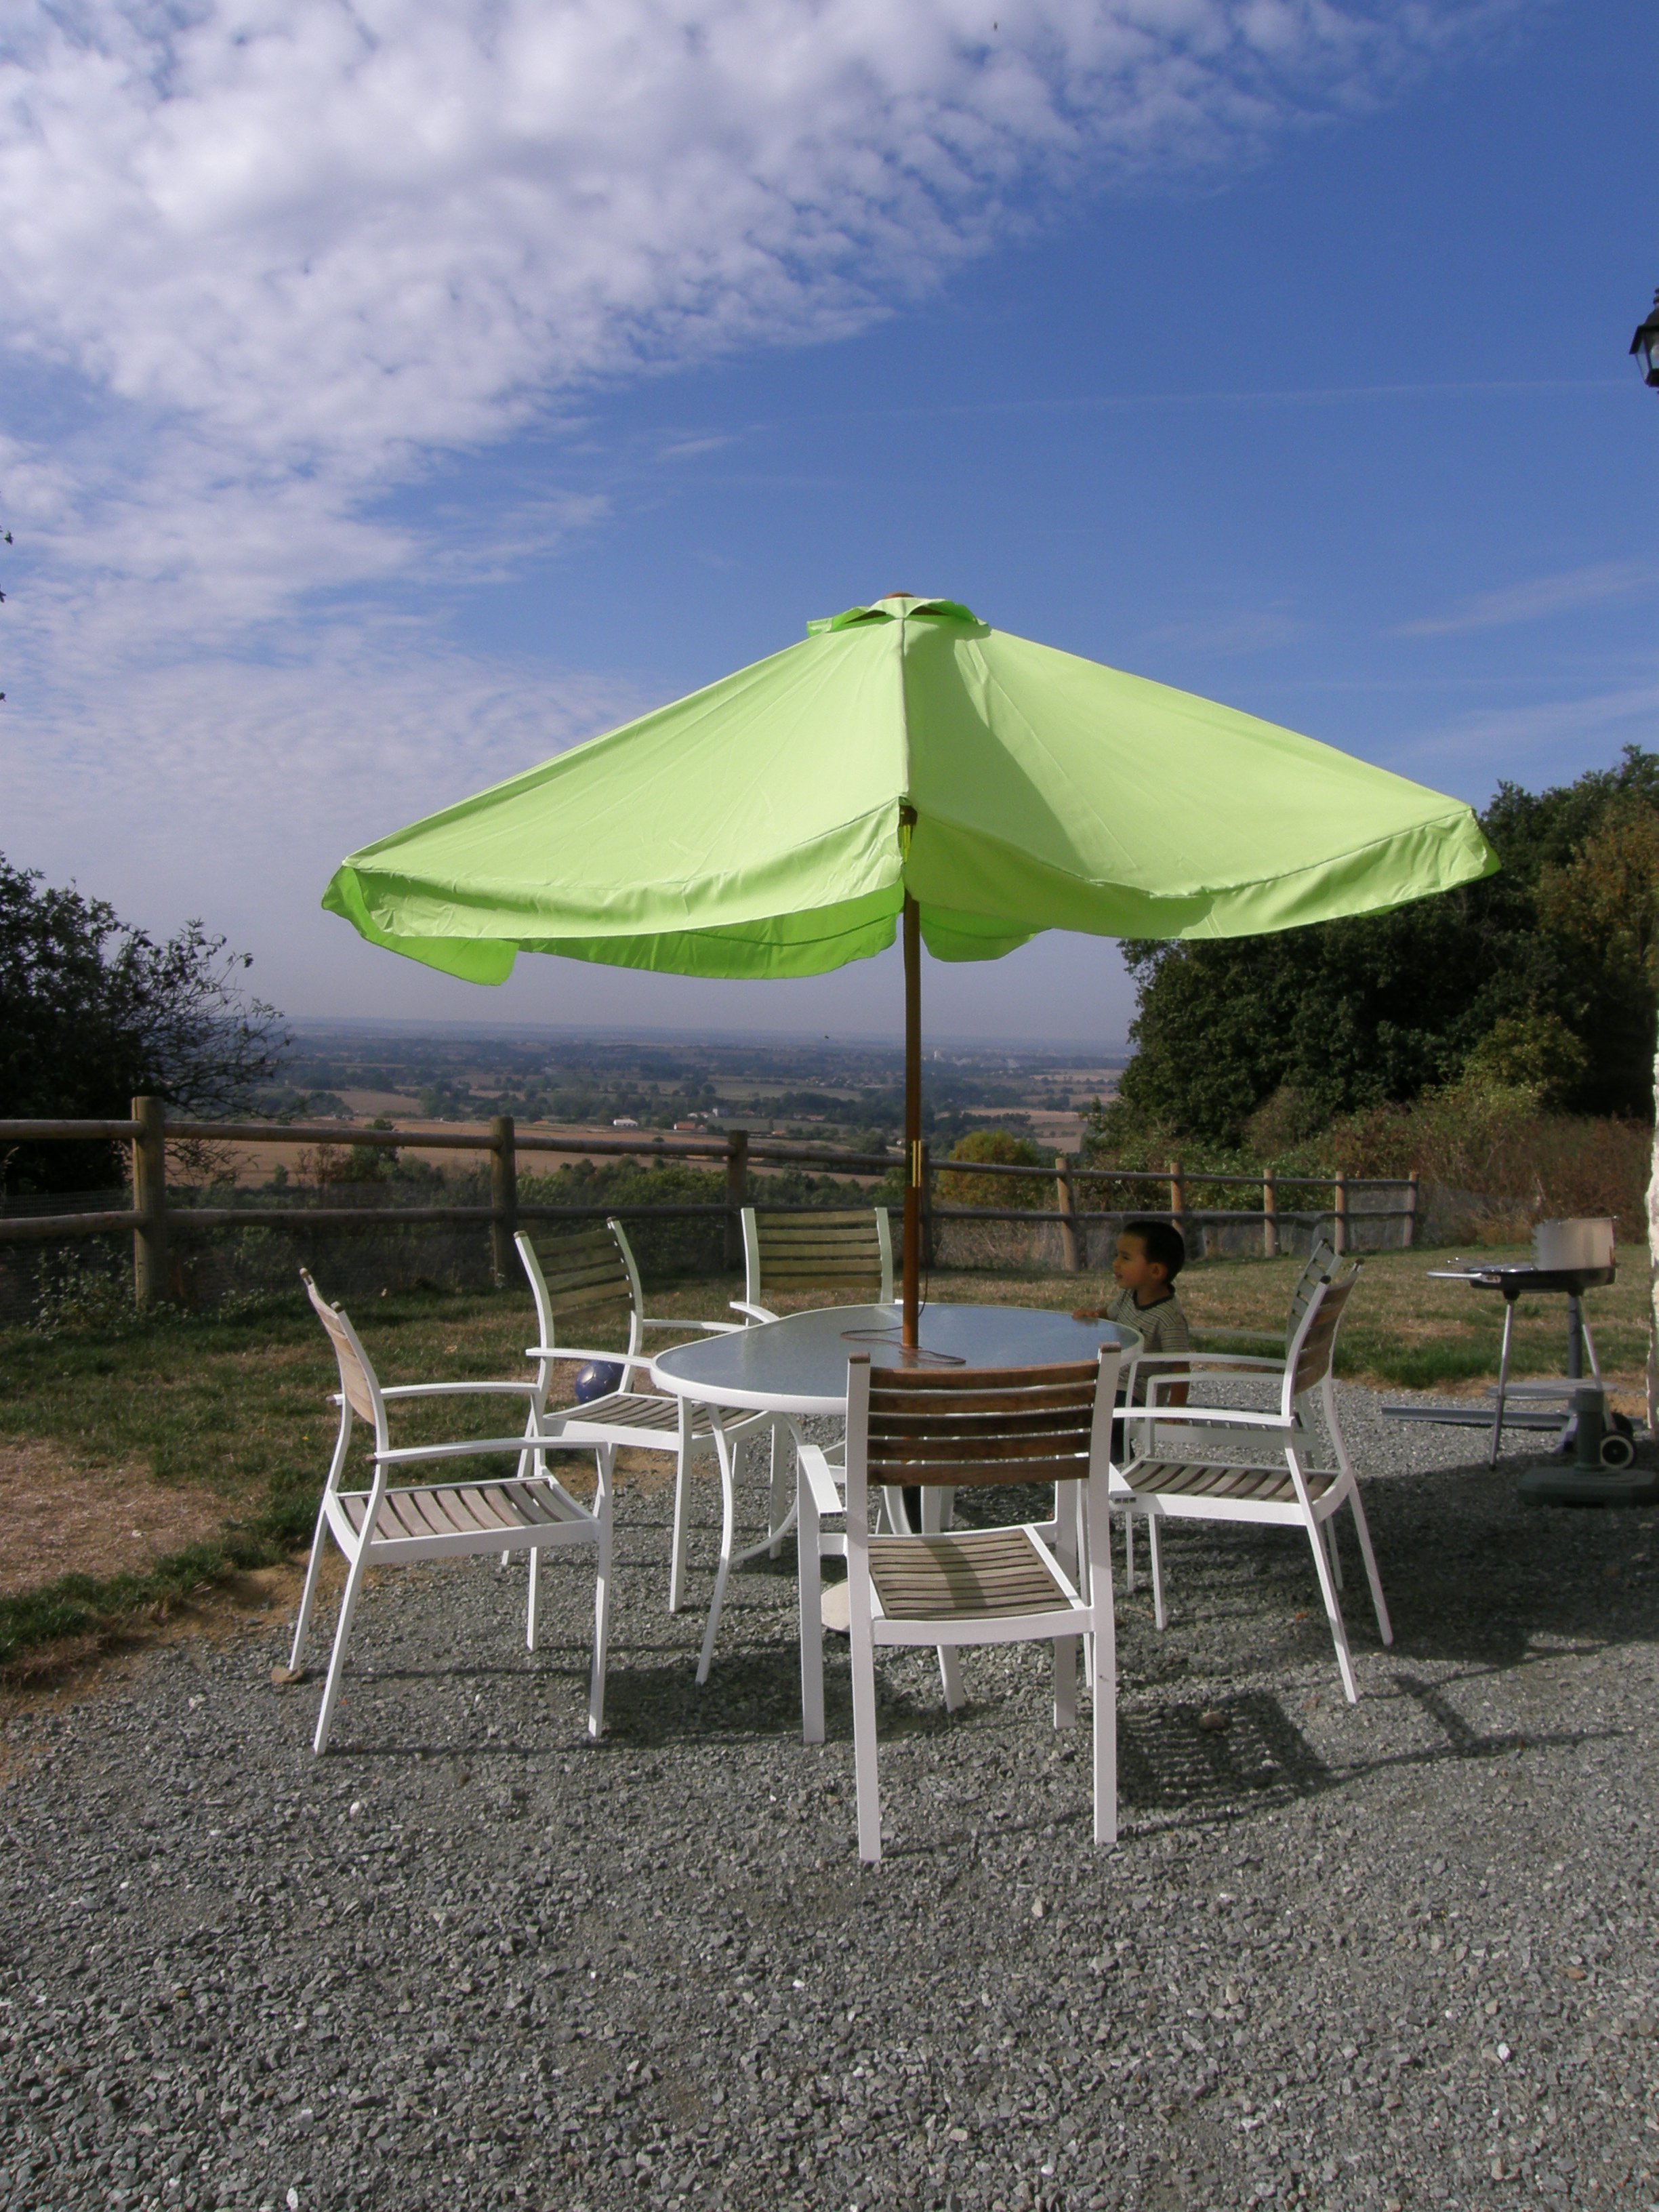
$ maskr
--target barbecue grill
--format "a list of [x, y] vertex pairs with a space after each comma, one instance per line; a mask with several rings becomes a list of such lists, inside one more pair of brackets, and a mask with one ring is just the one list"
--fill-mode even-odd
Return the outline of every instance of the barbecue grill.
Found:
[[[1492, 1391], [1488, 1465], [1495, 1467], [1504, 1425], [1555, 1431], [1554, 1456], [1571, 1462], [1570, 1468], [1534, 1468], [1521, 1476], [1522, 1493], [1542, 1503], [1650, 1503], [1659, 1497], [1659, 1477], [1634, 1472], [1634, 1426], [1610, 1408], [1582, 1304], [1584, 1292], [1617, 1279], [1611, 1220], [1541, 1223], [1534, 1233], [1534, 1261], [1431, 1271], [1437, 1279], [1460, 1280], [1502, 1294], [1505, 1307], [1498, 1380]], [[1523, 1296], [1564, 1295], [1567, 1303], [1567, 1360], [1564, 1378], [1511, 1382], [1509, 1371], [1516, 1304]], [[1402, 1418], [1437, 1418], [1430, 1408], [1389, 1407]], [[1486, 1426], [1486, 1416], [1469, 1412], [1462, 1419]], [[1521, 1410], [1510, 1412], [1510, 1401], [1521, 1401]]]

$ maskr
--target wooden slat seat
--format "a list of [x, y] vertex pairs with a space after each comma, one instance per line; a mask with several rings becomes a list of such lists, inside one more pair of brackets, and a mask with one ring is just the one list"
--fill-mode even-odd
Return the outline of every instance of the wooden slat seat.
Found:
[[[1210, 1463], [1149, 1461], [1136, 1463], [1124, 1480], [1136, 1495], [1188, 1496], [1297, 1506], [1296, 1486], [1285, 1462], [1274, 1467], [1220, 1462]], [[1304, 1478], [1310, 1498], [1319, 1499], [1340, 1479], [1338, 1472], [1304, 1469]]]
[[[678, 1401], [654, 1395], [619, 1392], [567, 1409], [571, 1419], [587, 1427], [605, 1425], [622, 1426], [659, 1436], [678, 1436]], [[713, 1425], [707, 1407], [698, 1406], [692, 1409], [691, 1433], [697, 1437], [712, 1437]], [[556, 1412], [545, 1416], [550, 1433], [556, 1432], [562, 1413]]]
[[[422, 1541], [433, 1537], [484, 1536], [493, 1549], [502, 1533], [567, 1522], [574, 1517], [547, 1485], [514, 1480], [504, 1483], [475, 1483], [420, 1488], [386, 1488], [374, 1532], [376, 1547], [398, 1540]], [[361, 1536], [373, 1493], [365, 1492], [337, 1492], [338, 1504], [353, 1531]]]
[[958, 1532], [940, 1537], [872, 1537], [869, 1547], [871, 1579], [883, 1616], [923, 1620], [1052, 1613], [1069, 1606], [1071, 1599], [1050, 1567], [1046, 1554], [1027, 1528]]

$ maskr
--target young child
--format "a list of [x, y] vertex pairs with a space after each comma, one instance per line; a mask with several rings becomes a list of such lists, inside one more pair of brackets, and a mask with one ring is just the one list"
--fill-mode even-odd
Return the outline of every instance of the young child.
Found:
[[[1103, 1308], [1077, 1310], [1073, 1318], [1081, 1321], [1107, 1320], [1133, 1328], [1141, 1335], [1145, 1354], [1167, 1354], [1188, 1352], [1190, 1343], [1188, 1322], [1172, 1286], [1187, 1258], [1185, 1243], [1179, 1231], [1168, 1222], [1142, 1218], [1127, 1222], [1118, 1237], [1113, 1269], [1116, 1291]], [[1159, 1392], [1161, 1402], [1172, 1405], [1186, 1404], [1188, 1386], [1183, 1381]], [[1114, 1423], [1113, 1456], [1118, 1460], [1123, 1449], [1122, 1423]], [[1146, 1401], [1145, 1377], [1137, 1377], [1137, 1400]], [[1162, 1367], [1151, 1371], [1164, 1376], [1183, 1371], [1177, 1367]]]

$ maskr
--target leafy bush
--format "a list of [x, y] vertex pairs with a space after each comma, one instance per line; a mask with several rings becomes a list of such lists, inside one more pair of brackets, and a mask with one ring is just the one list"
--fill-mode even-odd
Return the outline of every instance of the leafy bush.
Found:
[[[969, 1175], [945, 1170], [936, 1177], [934, 1197], [941, 1204], [987, 1208], [1036, 1210], [1053, 1207], [1056, 1200], [1053, 1185], [1032, 1178]], [[1047, 1164], [1035, 1143], [1000, 1128], [977, 1128], [958, 1139], [949, 1156], [951, 1161], [1037, 1167]]]

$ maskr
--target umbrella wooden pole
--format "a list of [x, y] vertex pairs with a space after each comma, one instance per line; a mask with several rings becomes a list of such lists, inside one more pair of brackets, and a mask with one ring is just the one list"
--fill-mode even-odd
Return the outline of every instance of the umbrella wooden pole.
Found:
[[902, 940], [905, 990], [905, 1109], [904, 1131], [906, 1168], [903, 1224], [902, 1347], [913, 1350], [919, 1346], [920, 1255], [921, 1228], [921, 1036], [919, 910], [916, 901], [907, 891], [902, 909]]

